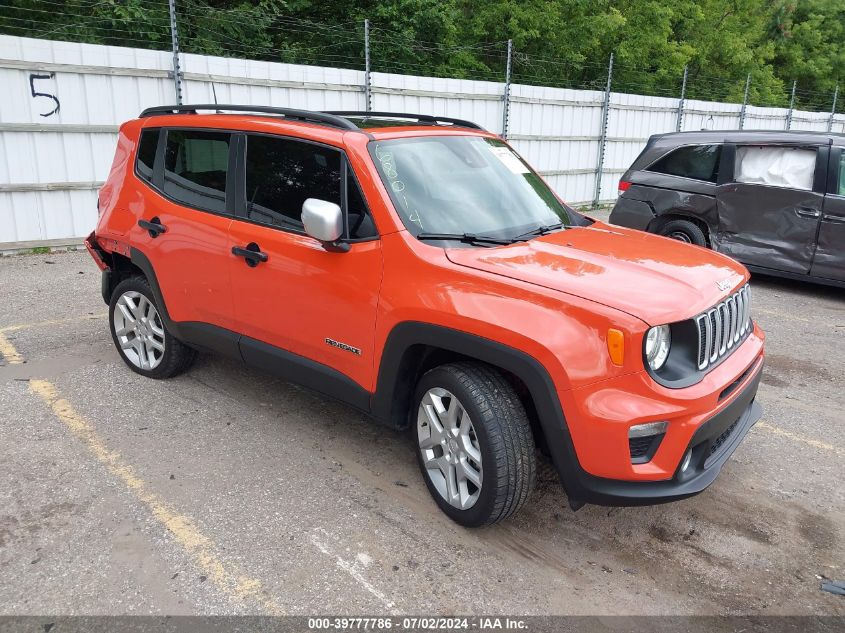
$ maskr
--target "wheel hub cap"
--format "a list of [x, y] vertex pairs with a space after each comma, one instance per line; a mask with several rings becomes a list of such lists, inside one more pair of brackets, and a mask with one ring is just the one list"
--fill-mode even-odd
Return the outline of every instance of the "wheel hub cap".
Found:
[[454, 507], [465, 510], [473, 506], [478, 499], [482, 484], [481, 452], [475, 430], [468, 414], [460, 402], [453, 394], [442, 388], [431, 388], [422, 398], [418, 412], [417, 426], [419, 447], [428, 477], [442, 498]]
[[139, 292], [127, 291], [118, 299], [113, 315], [113, 326], [116, 338], [123, 354], [132, 364], [141, 369], [150, 370], [158, 366], [163, 358], [165, 347], [165, 339], [163, 325], [156, 309], [150, 301]]

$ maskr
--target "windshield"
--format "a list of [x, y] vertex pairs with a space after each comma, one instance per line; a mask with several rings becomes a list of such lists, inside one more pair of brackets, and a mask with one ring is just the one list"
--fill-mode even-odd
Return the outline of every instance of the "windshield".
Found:
[[520, 157], [501, 140], [475, 136], [433, 136], [370, 142], [370, 151], [381, 177], [406, 228], [415, 235], [428, 234], [474, 234], [508, 239], [539, 228], [559, 224], [570, 225], [570, 213], [542, 180]]

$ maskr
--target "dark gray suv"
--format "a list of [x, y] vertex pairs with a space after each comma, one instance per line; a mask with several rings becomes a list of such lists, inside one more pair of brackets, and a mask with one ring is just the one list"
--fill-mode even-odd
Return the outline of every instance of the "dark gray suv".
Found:
[[619, 182], [619, 198], [610, 216], [610, 223], [652, 232], [716, 250], [744, 263], [752, 271], [836, 285], [845, 286], [845, 135], [824, 133], [776, 131], [707, 131], [674, 133], [651, 136], [645, 148]]

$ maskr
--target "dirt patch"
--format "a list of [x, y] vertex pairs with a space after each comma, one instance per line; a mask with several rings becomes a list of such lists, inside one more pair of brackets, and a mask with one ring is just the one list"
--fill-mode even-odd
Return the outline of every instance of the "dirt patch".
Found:
[[82, 514], [83, 510], [80, 506], [69, 502], [48, 503], [34, 512], [25, 511], [20, 517], [8, 515], [0, 516], [0, 548], [16, 539], [28, 537], [46, 529], [51, 529], [57, 526], [66, 525], [70, 517]]
[[767, 385], [774, 387], [781, 388], [790, 386], [791, 383], [788, 381], [780, 378], [773, 375], [769, 372], [764, 371], [762, 378], [762, 382]]
[[840, 546], [838, 536], [838, 527], [829, 519], [821, 515], [813, 513], [806, 513], [798, 515], [798, 531], [801, 536], [816, 548], [823, 549], [831, 549]]
[[769, 370], [779, 370], [778, 373], [788, 373], [799, 374], [809, 379], [818, 380], [820, 377], [827, 380], [832, 380], [833, 377], [828, 366], [802, 359], [794, 358], [786, 355], [770, 354], [766, 358], [766, 364]]

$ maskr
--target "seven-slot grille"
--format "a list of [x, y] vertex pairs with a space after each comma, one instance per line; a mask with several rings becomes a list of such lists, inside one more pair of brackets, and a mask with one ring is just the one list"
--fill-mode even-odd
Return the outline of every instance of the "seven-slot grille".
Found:
[[695, 318], [699, 338], [698, 369], [703, 370], [729, 353], [745, 336], [751, 330], [750, 311], [750, 288], [748, 283], [738, 291], [731, 295], [727, 299]]

